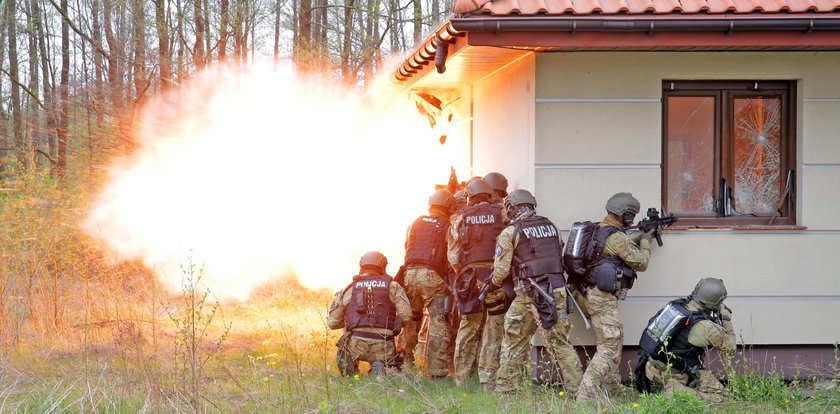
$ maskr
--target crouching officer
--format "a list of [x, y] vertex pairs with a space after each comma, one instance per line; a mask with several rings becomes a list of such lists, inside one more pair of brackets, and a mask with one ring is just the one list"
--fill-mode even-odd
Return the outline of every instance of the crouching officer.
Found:
[[[575, 393], [581, 380], [582, 372], [580, 360], [569, 340], [568, 332], [570, 327], [567, 315], [567, 295], [562, 258], [563, 245], [556, 227], [547, 218], [537, 215], [535, 209], [537, 203], [531, 192], [520, 189], [510, 193], [505, 203], [508, 216], [512, 218], [510, 224], [498, 235], [491, 284], [499, 289], [509, 280], [512, 272], [516, 296], [505, 316], [500, 366], [495, 389], [498, 393], [513, 392], [519, 387], [523, 380], [522, 370], [531, 337], [540, 325], [540, 332], [549, 348], [549, 353], [559, 365], [567, 392]], [[540, 319], [535, 321], [535, 313]]]
[[386, 272], [387, 260], [381, 252], [369, 251], [360, 258], [360, 274], [353, 277], [353, 282], [345, 288], [337, 292], [329, 310], [328, 325], [330, 329], [345, 328], [345, 333], [337, 344], [338, 348], [336, 360], [340, 372], [345, 376], [355, 375], [358, 371], [358, 361], [366, 361], [371, 363], [371, 373], [375, 375], [383, 374], [385, 366], [399, 368], [401, 361], [395, 350], [394, 336], [400, 333], [402, 325], [411, 319], [411, 307], [404, 290], [399, 284], [393, 282], [391, 277]]
[[703, 357], [707, 348], [714, 348], [725, 353], [735, 352], [735, 333], [731, 321], [732, 311], [722, 303], [728, 294], [722, 280], [714, 278], [704, 278], [699, 281], [690, 296], [671, 301], [651, 319], [640, 340], [642, 356], [634, 371], [637, 389], [641, 392], [650, 392], [650, 381], [664, 384], [666, 395], [679, 391], [694, 394], [708, 402], [722, 402], [728, 399], [726, 389], [704, 365]]
[[413, 353], [418, 341], [418, 332], [425, 306], [429, 315], [425, 361], [428, 373], [433, 378], [442, 378], [448, 375], [449, 323], [449, 313], [451, 298], [447, 277], [452, 272], [447, 257], [447, 241], [450, 222], [450, 214], [455, 202], [453, 197], [447, 190], [438, 190], [429, 198], [429, 215], [420, 216], [408, 227], [405, 244], [405, 269], [403, 280], [399, 281], [405, 288], [412, 308], [412, 319], [405, 327], [399, 339], [400, 345], [409, 361], [415, 360]]
[[589, 363], [583, 376], [577, 398], [579, 402], [593, 399], [605, 389], [612, 390], [619, 388], [618, 373], [623, 342], [623, 326], [619, 309], [619, 299], [623, 300], [636, 278], [636, 272], [643, 272], [648, 266], [651, 252], [650, 247], [652, 232], [642, 233], [637, 242], [624, 232], [624, 228], [630, 226], [640, 209], [640, 202], [631, 193], [616, 193], [608, 200], [605, 207], [607, 214], [595, 235], [595, 250], [600, 253], [588, 270], [582, 283], [576, 287], [575, 296], [591, 320], [596, 340], [596, 351]]

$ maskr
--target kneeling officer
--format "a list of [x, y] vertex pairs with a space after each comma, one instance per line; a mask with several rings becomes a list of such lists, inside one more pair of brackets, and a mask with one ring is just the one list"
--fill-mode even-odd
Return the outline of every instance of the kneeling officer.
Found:
[[328, 325], [330, 329], [344, 328], [345, 332], [337, 344], [338, 350], [336, 357], [337, 364], [342, 375], [355, 375], [358, 371], [358, 361], [366, 361], [371, 363], [371, 373], [375, 375], [382, 374], [386, 366], [398, 368], [401, 363], [395, 349], [394, 338], [401, 330], [402, 325], [411, 320], [411, 306], [404, 290], [399, 284], [393, 283], [392, 278], [386, 272], [387, 260], [381, 252], [369, 251], [360, 258], [360, 274], [353, 277], [353, 282], [345, 288], [337, 292], [329, 310]]
[[722, 279], [704, 278], [699, 281], [691, 295], [687, 297], [671, 301], [651, 319], [640, 340], [642, 356], [634, 371], [637, 389], [641, 392], [650, 392], [650, 381], [664, 384], [666, 395], [678, 391], [691, 393], [709, 402], [721, 402], [728, 399], [726, 389], [704, 365], [703, 356], [707, 348], [714, 348], [726, 353], [734, 352], [736, 346], [734, 329], [731, 321], [732, 311], [722, 303], [728, 295]]

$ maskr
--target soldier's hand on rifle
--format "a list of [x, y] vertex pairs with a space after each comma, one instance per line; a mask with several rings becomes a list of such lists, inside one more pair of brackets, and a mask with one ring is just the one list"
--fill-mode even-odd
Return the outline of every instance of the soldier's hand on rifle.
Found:
[[639, 237], [640, 241], [643, 240], [647, 240], [649, 244], [651, 242], [653, 238], [653, 234], [655, 231], [655, 229], [651, 229], [646, 232], [640, 233]]
[[479, 300], [484, 300], [485, 296], [489, 293], [493, 291], [501, 288], [501, 286], [498, 286], [493, 283], [492, 280], [488, 280], [484, 285], [480, 291]]

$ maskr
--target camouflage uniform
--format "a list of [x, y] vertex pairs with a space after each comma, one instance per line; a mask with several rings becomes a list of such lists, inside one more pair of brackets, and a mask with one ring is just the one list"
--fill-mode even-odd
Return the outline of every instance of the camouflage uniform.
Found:
[[[499, 392], [514, 392], [522, 382], [522, 369], [532, 336], [538, 328], [539, 320], [535, 319], [532, 294], [521, 287], [516, 288], [516, 297], [504, 317], [504, 335], [502, 343], [500, 363], [501, 367], [497, 377], [495, 390]], [[569, 339], [568, 332], [571, 326], [568, 318], [562, 318], [553, 326], [547, 330], [540, 328], [540, 334], [550, 348], [550, 353], [556, 358], [564, 379], [564, 386], [568, 392], [576, 392], [582, 376], [581, 362]], [[498, 237], [492, 282], [500, 287], [511, 274], [511, 265], [520, 236], [514, 226], [507, 226]], [[565, 287], [554, 289], [553, 295], [556, 301], [558, 316], [566, 314], [567, 293]], [[523, 218], [533, 214], [526, 213]]]
[[[504, 329], [504, 315], [490, 315], [486, 312], [499, 310], [504, 307], [501, 305], [495, 308], [472, 314], [460, 314], [460, 322], [455, 342], [454, 366], [456, 384], [460, 385], [477, 371], [479, 375], [479, 381], [487, 390], [492, 390], [495, 385], [496, 375], [499, 368], [500, 347]], [[448, 244], [448, 260], [456, 272], [460, 271], [459, 259], [461, 248], [458, 231], [463, 217], [459, 214], [452, 222]], [[494, 303], [504, 298], [505, 294], [503, 290], [497, 290], [488, 294], [485, 298], [485, 303]], [[493, 261], [471, 263], [469, 266], [492, 269]], [[481, 289], [485, 283], [477, 280], [477, 288]], [[479, 342], [482, 348], [479, 351]]]
[[446, 376], [448, 372], [448, 361], [447, 352], [450, 340], [448, 316], [444, 301], [449, 295], [448, 287], [441, 276], [433, 269], [417, 266], [409, 266], [406, 271], [404, 280], [405, 288], [412, 310], [412, 320], [404, 326], [400, 341], [408, 359], [413, 361], [413, 353], [418, 341], [418, 332], [423, 314], [423, 307], [429, 309], [428, 338], [425, 349], [425, 360], [429, 376]]
[[[701, 369], [692, 380], [687, 373], [672, 372], [665, 363], [651, 358], [647, 363], [645, 370], [646, 376], [652, 381], [665, 385], [665, 395], [678, 391], [694, 394], [707, 402], [718, 403], [726, 401], [728, 397], [726, 389], [708, 369]], [[735, 352], [736, 344], [735, 332], [731, 320], [731, 314], [724, 306], [721, 311], [721, 315], [725, 317], [720, 325], [710, 320], [703, 320], [696, 323], [689, 332], [688, 340], [691, 345], [703, 348], [714, 348], [725, 353]], [[704, 308], [692, 299], [686, 306], [690, 311], [697, 311]]]
[[[575, 290], [575, 297], [591, 321], [596, 340], [596, 351], [589, 363], [583, 376], [578, 395], [578, 400], [587, 400], [595, 397], [603, 387], [616, 387], [619, 382], [618, 372], [623, 342], [623, 327], [619, 311], [618, 298], [614, 293], [602, 292], [597, 286], [587, 287], [586, 293], [582, 295], [579, 290]], [[607, 239], [601, 255], [619, 257], [632, 269], [640, 272], [646, 270], [650, 256], [650, 241], [642, 238], [638, 245], [626, 234], [620, 231], [613, 233]], [[609, 214], [600, 225], [622, 227], [621, 223]]]
[[[375, 339], [352, 336], [346, 331], [337, 344], [338, 348], [337, 358], [340, 370], [346, 375], [353, 375], [356, 371], [357, 361], [363, 361], [371, 362], [380, 361], [387, 363], [393, 360], [396, 355], [394, 340]], [[345, 314], [346, 308], [352, 297], [352, 283], [336, 293], [330, 307], [327, 324], [330, 329], [341, 329], [345, 327]], [[403, 288], [398, 283], [389, 283], [389, 296], [396, 308], [403, 325], [411, 319], [411, 306]], [[391, 336], [393, 332], [385, 329], [365, 327], [355, 329], [359, 331], [380, 334], [384, 336]], [[362, 275], [378, 274], [378, 273], [364, 268]]]

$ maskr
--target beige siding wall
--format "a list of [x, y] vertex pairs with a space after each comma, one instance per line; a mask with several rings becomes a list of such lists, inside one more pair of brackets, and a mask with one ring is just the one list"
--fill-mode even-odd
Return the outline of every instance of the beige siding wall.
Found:
[[[699, 277], [721, 276], [727, 284], [740, 338], [752, 344], [831, 344], [840, 339], [840, 324], [825, 324], [823, 316], [840, 314], [840, 271], [833, 260], [834, 246], [840, 245], [840, 76], [840, 52], [767, 53], [548, 53], [536, 56], [535, 187], [540, 203], [540, 211], [566, 230], [573, 221], [603, 219], [605, 200], [616, 191], [632, 191], [645, 207], [661, 205], [661, 80], [666, 79], [697, 79], [746, 80], [777, 79], [798, 81], [797, 116], [798, 161], [797, 170], [799, 224], [809, 227], [802, 231], [752, 231], [706, 230], [672, 231], [665, 236], [665, 247], [654, 247], [652, 264], [647, 272], [642, 273], [629, 299], [622, 304], [626, 344], [635, 344], [647, 319], [669, 298], [688, 294]], [[581, 343], [593, 343], [593, 337], [578, 327], [573, 336]]]
[[534, 85], [535, 55], [530, 54], [504, 67], [473, 84], [473, 173], [482, 176], [491, 171], [503, 173], [509, 180], [510, 189], [521, 188], [534, 190], [534, 162], [535, 90]]

